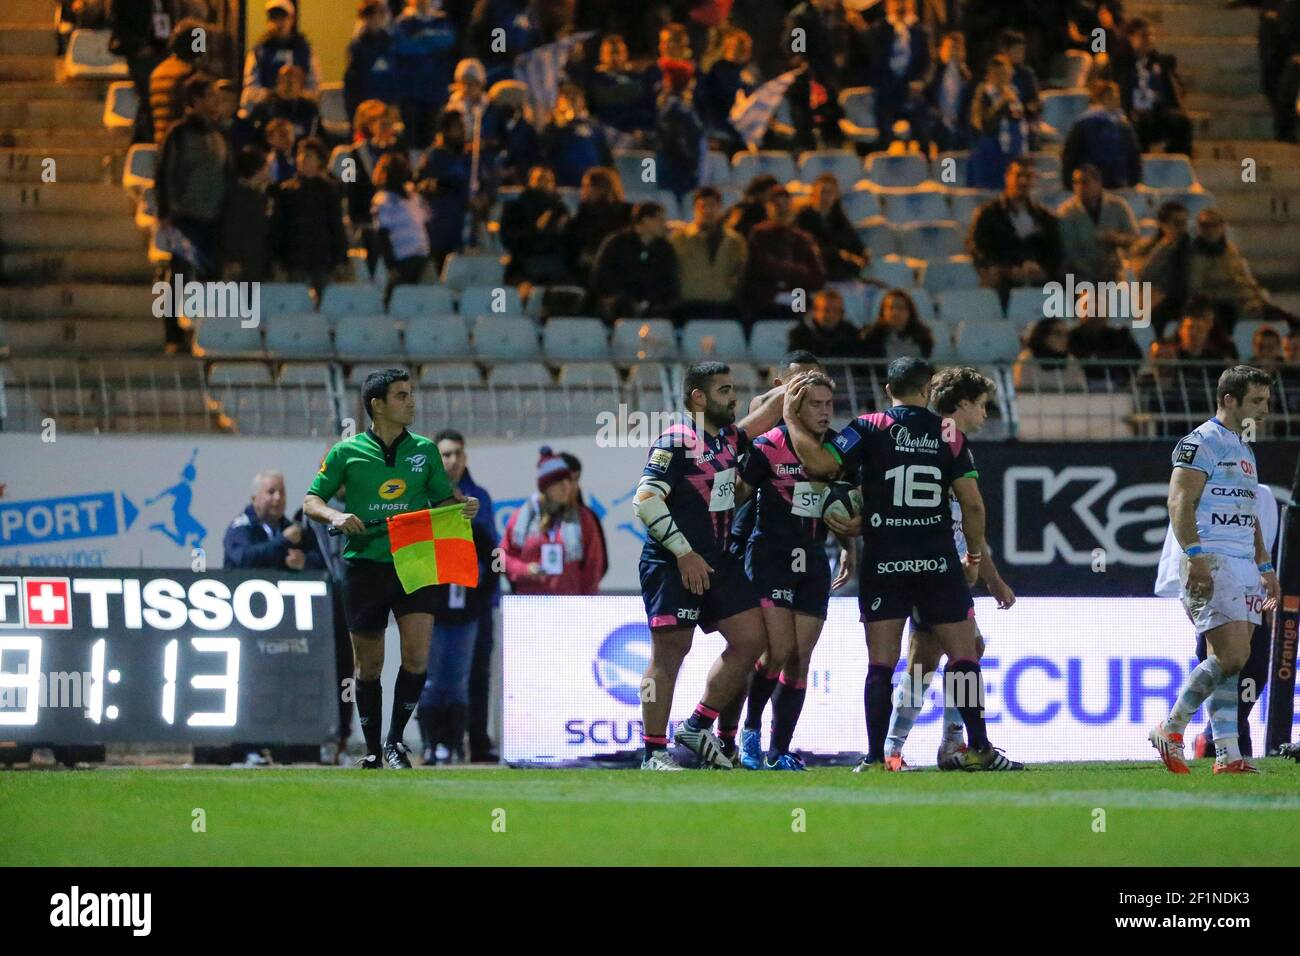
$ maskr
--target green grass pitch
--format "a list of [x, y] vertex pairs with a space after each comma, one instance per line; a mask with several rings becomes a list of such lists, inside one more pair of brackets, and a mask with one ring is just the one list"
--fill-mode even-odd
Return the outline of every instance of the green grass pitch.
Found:
[[[0, 772], [0, 863], [11, 865], [681, 865], [704, 864], [841, 865], [1294, 865], [1300, 845], [1300, 764], [1268, 758], [1259, 776], [1213, 777], [1209, 761], [1196, 761], [1191, 777], [1173, 777], [1157, 763], [1038, 764], [1021, 774], [854, 774], [842, 767], [805, 773], [696, 772], [653, 774], [630, 771], [451, 769], [370, 772], [338, 768], [21, 770]], [[206, 832], [194, 832], [199, 809]]]

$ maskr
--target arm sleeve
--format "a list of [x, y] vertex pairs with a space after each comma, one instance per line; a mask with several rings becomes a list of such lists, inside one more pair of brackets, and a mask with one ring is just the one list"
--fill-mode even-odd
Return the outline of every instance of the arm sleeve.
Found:
[[865, 436], [874, 429], [863, 416], [846, 425], [838, 434], [826, 440], [824, 447], [844, 468], [847, 473], [855, 473], [860, 466], [866, 450]]
[[970, 445], [963, 434], [959, 434], [961, 445], [960, 450], [953, 454], [948, 466], [947, 478], [949, 482], [959, 478], [967, 477], [978, 480], [978, 475]]
[[232, 525], [227, 529], [223, 542], [224, 550], [223, 565], [228, 568], [279, 568], [283, 563], [288, 549], [286, 540], [278, 535], [260, 543], [252, 543], [253, 529], [251, 525], [236, 526]]
[[1176, 468], [1185, 468], [1200, 471], [1208, 477], [1212, 475], [1218, 455], [1218, 449], [1213, 440], [1207, 437], [1192, 433], [1179, 442], [1172, 454], [1172, 465]]
[[331, 500], [343, 482], [344, 463], [339, 444], [335, 445], [326, 455], [322, 462], [319, 470], [307, 492], [327, 502]]
[[740, 471], [740, 475], [745, 484], [755, 489], [761, 486], [770, 473], [770, 464], [764, 449], [771, 446], [763, 436], [759, 436], [754, 442], [749, 452], [745, 457]]

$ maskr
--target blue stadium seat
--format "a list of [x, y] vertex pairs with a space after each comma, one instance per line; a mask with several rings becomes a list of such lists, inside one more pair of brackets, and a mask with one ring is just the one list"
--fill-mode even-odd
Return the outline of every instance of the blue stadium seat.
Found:
[[459, 316], [445, 315], [436, 317], [424, 316], [410, 319], [406, 324], [404, 340], [406, 356], [417, 361], [468, 359], [474, 353], [470, 344], [468, 326]]
[[941, 320], [929, 320], [928, 324], [934, 339], [934, 348], [930, 357], [931, 361], [937, 363], [955, 363], [958, 359], [953, 342], [955, 331], [952, 325]]
[[867, 157], [865, 164], [865, 179], [879, 186], [890, 187], [916, 187], [928, 178], [928, 165], [924, 157], [918, 154], [891, 155], [882, 151], [870, 153]]
[[611, 342], [613, 360], [623, 362], [654, 361], [675, 361], [678, 357], [678, 347], [672, 323], [666, 319], [650, 319], [622, 318], [615, 320]]
[[625, 194], [634, 191], [636, 187], [642, 184], [642, 172], [644, 159], [654, 159], [655, 155], [653, 151], [647, 150], [613, 150], [613, 156], [614, 168], [618, 171]]
[[246, 328], [238, 320], [217, 318], [200, 320], [195, 336], [195, 349], [198, 354], [213, 356], [260, 357], [265, 355], [262, 326]]
[[1044, 316], [1046, 297], [1041, 286], [1029, 286], [1011, 289], [1006, 313], [1006, 317], [1017, 330], [1022, 330]]
[[788, 152], [776, 150], [739, 151], [732, 156], [732, 182], [744, 186], [755, 176], [764, 173], [774, 175], [780, 182], [785, 183], [798, 178], [794, 160]]
[[1252, 320], [1241, 320], [1235, 325], [1232, 338], [1242, 362], [1250, 362], [1253, 356], [1253, 338], [1257, 330], [1261, 327], [1267, 326], [1271, 327], [1284, 337], [1288, 334], [1286, 324]]
[[266, 337], [267, 349], [273, 356], [280, 357], [320, 358], [334, 355], [334, 348], [331, 340], [329, 319], [322, 315], [304, 314], [300, 315], [281, 315], [266, 322]]
[[452, 291], [445, 286], [423, 285], [400, 285], [395, 288], [389, 304], [389, 311], [392, 316], [403, 319], [451, 314], [455, 311]]
[[505, 320], [495, 315], [481, 315], [474, 319], [472, 325], [475, 350], [479, 356], [490, 359], [503, 360], [514, 360], [537, 359], [541, 357], [537, 328], [531, 321], [519, 321]]
[[1063, 141], [1071, 126], [1087, 108], [1089, 100], [1088, 91], [1081, 89], [1066, 89], [1064, 90], [1044, 90], [1041, 96], [1041, 121], [1051, 127], [1055, 132], [1057, 138]]
[[871, 322], [877, 290], [875, 286], [863, 283], [838, 283], [837, 287], [841, 293], [845, 320], [851, 324], [860, 327]]
[[333, 319], [348, 316], [378, 317], [384, 315], [384, 291], [372, 285], [341, 284], [335, 283], [325, 287], [320, 308], [321, 313]]
[[996, 191], [967, 188], [960, 188], [948, 191], [952, 214], [952, 218], [964, 227], [969, 227], [974, 220], [979, 209], [983, 206], [997, 197]]
[[965, 250], [965, 234], [955, 221], [943, 221], [911, 224], [900, 226], [897, 231], [899, 252], [903, 255], [913, 258], [943, 257], [962, 254]]
[[558, 317], [549, 320], [543, 329], [542, 335], [545, 354], [551, 361], [607, 361], [610, 355], [608, 330], [600, 319], [576, 317], [572, 318]]
[[505, 386], [543, 388], [554, 386], [554, 379], [547, 367], [539, 362], [526, 362], [507, 362], [492, 366], [488, 372], [488, 382], [494, 386]]
[[[499, 286], [472, 286], [462, 291], [459, 302], [459, 313], [466, 316], [489, 315], [522, 315], [525, 311], [516, 287], [508, 285]], [[498, 311], [494, 306], [498, 304], [503, 307]]]
[[[936, 310], [934, 298], [924, 288], [918, 287], [903, 289], [912, 299], [922, 320], [928, 323], [936, 320]], [[938, 316], [939, 320], [944, 317]]]
[[465, 253], [450, 253], [444, 262], [442, 273], [442, 283], [458, 292], [475, 285], [500, 286], [504, 279], [504, 265], [501, 257], [494, 255], [480, 255]]
[[352, 131], [351, 117], [348, 116], [344, 97], [343, 83], [321, 83], [319, 89], [319, 111], [322, 124], [326, 132], [337, 139], [349, 139]]
[[874, 258], [900, 252], [899, 241], [895, 227], [883, 217], [875, 217], [855, 223], [855, 232]]
[[419, 381], [420, 386], [436, 386], [440, 388], [456, 388], [477, 387], [482, 385], [482, 374], [478, 366], [469, 362], [435, 362], [421, 366]]
[[708, 360], [717, 360], [725, 362], [744, 361], [749, 353], [743, 328], [738, 321], [730, 320], [694, 320], [686, 323], [681, 334], [681, 354], [684, 361], [693, 362]]
[[914, 190], [883, 190], [881, 196], [884, 204], [886, 219], [897, 225], [952, 219], [952, 215], [945, 192], [930, 190]]
[[616, 367], [608, 362], [599, 361], [583, 362], [567, 362], [559, 368], [558, 383], [565, 387], [586, 388], [608, 388], [616, 391], [620, 386], [620, 378]]
[[1020, 349], [1020, 342], [1016, 331], [1010, 323], [964, 320], [956, 326], [954, 349], [957, 357], [963, 362], [976, 363], [988, 363], [1014, 360]]
[[106, 95], [102, 120], [104, 126], [109, 129], [132, 128], [136, 118], [138, 107], [138, 100], [133, 83], [126, 81], [115, 81], [110, 84]]
[[844, 116], [840, 121], [841, 130], [846, 137], [854, 142], [871, 143], [878, 139], [874, 106], [874, 91], [869, 87], [852, 87], [841, 90], [838, 101]]
[[158, 147], [151, 143], [133, 144], [129, 149], [124, 166], [122, 184], [127, 189], [134, 192], [140, 192], [154, 184], [157, 162]]
[[1112, 190], [1113, 194], [1123, 198], [1129, 205], [1135, 217], [1140, 220], [1154, 213], [1154, 208], [1152, 204], [1152, 192], [1139, 187], [1133, 188]]
[[967, 182], [967, 171], [970, 153], [968, 149], [958, 151], [946, 151], [938, 154], [932, 164], [931, 173], [931, 178], [950, 188], [960, 188], [965, 186]]
[[701, 184], [713, 186], [720, 189], [731, 184], [731, 165], [725, 154], [717, 151], [710, 151], [707, 155]]
[[780, 361], [789, 350], [788, 340], [790, 329], [799, 323], [794, 320], [783, 320], [765, 319], [755, 323], [751, 331], [750, 352], [755, 362], [761, 364], [774, 364]]
[[331, 383], [331, 370], [329, 364], [308, 362], [287, 362], [280, 366], [277, 376], [277, 383], [283, 387], [311, 387], [328, 388]]
[[1040, 184], [1047, 183], [1059, 184], [1061, 180], [1061, 168], [1060, 157], [1056, 154], [1040, 151], [1026, 154], [1032, 161]]
[[265, 362], [221, 362], [210, 365], [207, 380], [210, 387], [237, 386], [270, 386], [274, 384], [274, 378], [270, 367]]
[[936, 297], [939, 317], [949, 322], [962, 322], [966, 321], [1004, 323], [1004, 318], [1000, 302], [995, 290], [984, 288], [952, 290], [939, 293]]
[[912, 267], [900, 257], [894, 256], [874, 257], [866, 272], [866, 278], [878, 281], [889, 287], [909, 288], [915, 284], [915, 273]]
[[1174, 154], [1143, 154], [1142, 159], [1142, 184], [1153, 189], [1190, 189], [1198, 184], [1193, 167], [1186, 156]]
[[109, 49], [111, 34], [110, 30], [77, 29], [72, 32], [65, 58], [64, 75], [69, 79], [125, 79], [129, 76], [126, 60], [111, 53]]
[[314, 312], [315, 308], [308, 287], [302, 283], [261, 283], [260, 288], [260, 307], [264, 317], [273, 318], [279, 315], [297, 315]]
[[879, 197], [875, 192], [865, 189], [851, 189], [843, 192], [841, 198], [841, 204], [846, 216], [851, 222], [856, 223], [862, 220], [882, 215], [882, 208]]
[[944, 258], [935, 258], [927, 260], [922, 283], [923, 287], [932, 294], [958, 289], [979, 288], [979, 276], [969, 256], [963, 255]]
[[798, 166], [799, 180], [810, 185], [820, 174], [827, 173], [834, 175], [840, 186], [841, 192], [848, 192], [862, 176], [863, 166], [861, 158], [852, 150], [819, 150], [805, 152], [799, 155]]
[[398, 322], [390, 317], [379, 315], [346, 315], [339, 320], [335, 328], [336, 351], [342, 360], [388, 358], [402, 355], [404, 350]]

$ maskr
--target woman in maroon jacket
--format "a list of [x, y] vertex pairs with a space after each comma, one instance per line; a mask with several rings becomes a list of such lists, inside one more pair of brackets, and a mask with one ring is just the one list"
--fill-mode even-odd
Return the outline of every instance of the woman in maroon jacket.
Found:
[[594, 594], [605, 567], [603, 537], [596, 518], [590, 509], [573, 507], [573, 477], [565, 461], [544, 449], [537, 475], [538, 493], [526, 500], [509, 518], [504, 537], [506, 573], [515, 594], [585, 595]]

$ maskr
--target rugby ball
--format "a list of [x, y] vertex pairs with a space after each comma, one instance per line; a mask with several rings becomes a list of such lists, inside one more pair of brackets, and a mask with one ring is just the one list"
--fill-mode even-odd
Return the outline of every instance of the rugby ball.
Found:
[[839, 521], [847, 521], [861, 514], [863, 506], [863, 500], [860, 490], [853, 483], [840, 481], [831, 483], [827, 489], [823, 501], [823, 517], [833, 516]]

